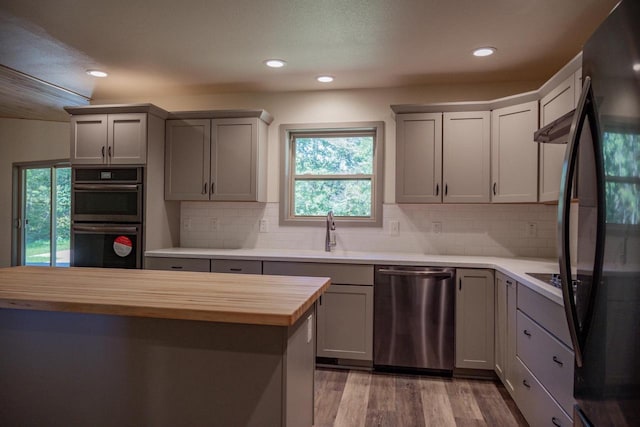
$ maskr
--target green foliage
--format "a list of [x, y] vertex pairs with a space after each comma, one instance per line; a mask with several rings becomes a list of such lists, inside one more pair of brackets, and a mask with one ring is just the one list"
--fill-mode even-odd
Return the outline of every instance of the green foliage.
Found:
[[[26, 169], [24, 179], [25, 213], [25, 219], [29, 222], [25, 223], [25, 255], [27, 264], [50, 264], [50, 257], [37, 255], [50, 253], [51, 229], [51, 168]], [[71, 168], [55, 168], [55, 212], [56, 248], [61, 251], [69, 248], [71, 220], [70, 216], [71, 192]]]
[[606, 179], [606, 222], [614, 224], [640, 224], [640, 135], [628, 133], [605, 133], [603, 144], [604, 163]]
[[[352, 175], [373, 175], [374, 141], [373, 136], [350, 136], [348, 137], [303, 137], [295, 139], [295, 173], [297, 177], [294, 184], [294, 215], [299, 216], [324, 216], [331, 209], [336, 216], [365, 217], [371, 216], [372, 202], [372, 178], [356, 177]], [[335, 179], [306, 179], [314, 175], [336, 175]]]

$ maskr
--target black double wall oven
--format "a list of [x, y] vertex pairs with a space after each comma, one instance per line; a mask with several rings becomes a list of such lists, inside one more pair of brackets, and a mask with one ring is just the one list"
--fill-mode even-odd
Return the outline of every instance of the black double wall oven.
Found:
[[72, 204], [71, 267], [142, 268], [143, 196], [143, 167], [102, 167], [89, 166], [72, 168]]

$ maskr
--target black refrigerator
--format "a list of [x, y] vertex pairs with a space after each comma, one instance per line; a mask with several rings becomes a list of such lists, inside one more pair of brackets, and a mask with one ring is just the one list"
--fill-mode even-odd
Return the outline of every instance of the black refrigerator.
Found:
[[[575, 354], [574, 396], [576, 400], [573, 417], [576, 426], [640, 426], [640, 0], [622, 0], [589, 39], [583, 50], [583, 92], [573, 117], [563, 169], [558, 214], [558, 238], [564, 302]], [[577, 254], [571, 253], [570, 220], [574, 209], [578, 210]]]

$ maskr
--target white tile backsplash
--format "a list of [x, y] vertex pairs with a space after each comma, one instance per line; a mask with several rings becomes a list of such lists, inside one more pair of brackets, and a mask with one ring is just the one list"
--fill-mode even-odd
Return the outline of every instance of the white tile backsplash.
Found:
[[[383, 227], [341, 227], [340, 222], [336, 222], [337, 249], [344, 251], [365, 251], [410, 252], [445, 255], [475, 255], [517, 257], [555, 257], [555, 228], [556, 207], [551, 205], [533, 204], [496, 205], [489, 204], [470, 205], [409, 205], [385, 204]], [[203, 202], [181, 202], [181, 220], [180, 247], [192, 247], [238, 249], [256, 248], [322, 250], [324, 246], [325, 230], [323, 226], [279, 226], [279, 203]], [[527, 237], [526, 232], [528, 222], [535, 222], [537, 226], [537, 237]], [[391, 235], [388, 230], [390, 220], [399, 221], [399, 233]], [[259, 221], [264, 218], [269, 222], [268, 233], [259, 233]], [[439, 222], [442, 226], [442, 233], [433, 233], [432, 222]], [[217, 231], [212, 225], [211, 218], [216, 218], [218, 223]], [[192, 227], [188, 231], [184, 225], [189, 219]]]

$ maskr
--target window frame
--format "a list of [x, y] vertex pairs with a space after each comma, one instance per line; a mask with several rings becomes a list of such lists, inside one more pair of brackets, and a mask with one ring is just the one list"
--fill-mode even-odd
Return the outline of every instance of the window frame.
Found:
[[[335, 216], [337, 224], [351, 226], [382, 227], [384, 174], [384, 121], [372, 121], [370, 122], [316, 123], [310, 124], [280, 124], [281, 158], [280, 204], [279, 208], [280, 214], [279, 221], [280, 225], [325, 225], [325, 216], [302, 217], [293, 215], [294, 187], [295, 182], [293, 152], [293, 136], [298, 135], [310, 136], [345, 135], [359, 133], [372, 133], [374, 138], [373, 161], [373, 170], [371, 176], [372, 197], [370, 217], [353, 217]], [[323, 175], [314, 179], [324, 179], [336, 176], [340, 180], [348, 179], [346, 175]], [[352, 178], [369, 177], [369, 174], [359, 175], [347, 175]]]
[[17, 162], [12, 164], [12, 203], [11, 252], [11, 266], [26, 265], [26, 252], [25, 235], [26, 225], [24, 220], [26, 195], [25, 180], [26, 171], [32, 169], [50, 169], [51, 179], [51, 188], [49, 189], [51, 200], [50, 210], [51, 214], [50, 219], [50, 266], [59, 266], [56, 261], [55, 253], [56, 245], [55, 207], [56, 193], [55, 178], [56, 170], [60, 168], [71, 168], [71, 162], [67, 159], [61, 159], [57, 160], [50, 160], [26, 162]]

